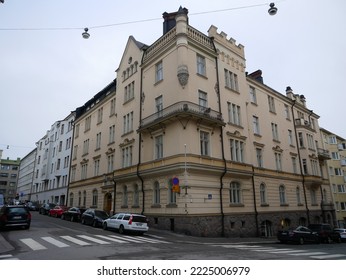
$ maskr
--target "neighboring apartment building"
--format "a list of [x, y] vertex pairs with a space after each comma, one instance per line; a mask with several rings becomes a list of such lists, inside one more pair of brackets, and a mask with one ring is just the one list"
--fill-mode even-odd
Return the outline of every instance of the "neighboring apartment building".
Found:
[[15, 200], [20, 200], [22, 196], [21, 194], [17, 193], [18, 171], [19, 173], [20, 158], [17, 158], [17, 160], [3, 159], [0, 156], [0, 194], [3, 194], [4, 200], [5, 202], [10, 204], [14, 203]]
[[75, 112], [71, 112], [65, 119], [55, 122], [47, 132], [45, 136], [36, 143], [37, 147], [37, 153], [36, 157], [33, 184], [31, 192], [31, 200], [40, 203], [50, 202], [63, 205], [66, 203], [66, 199], [69, 179], [69, 172], [72, 148], [73, 126], [75, 116]]
[[23, 158], [21, 159], [19, 169], [18, 180], [17, 189], [17, 193], [19, 193], [22, 201], [30, 201], [31, 199], [31, 194], [33, 185], [33, 181], [35, 166], [35, 164], [37, 148], [35, 148]]
[[304, 96], [295, 94], [289, 86], [283, 95], [264, 84], [261, 71], [246, 74], [244, 47], [231, 39], [224, 32], [218, 33], [216, 27], [210, 26], [208, 36], [188, 25], [188, 10], [181, 7], [177, 13], [164, 13], [164, 35], [150, 46], [140, 43], [130, 35], [117, 71], [116, 92], [107, 95], [107, 88], [84, 105], [76, 120], [69, 195], [70, 199], [69, 205], [91, 206], [115, 212], [124, 211], [142, 213], [149, 217], [151, 226], [199, 236], [248, 236], [252, 235], [273, 236], [280, 227], [324, 221], [335, 225], [335, 215], [325, 162], [327, 158], [320, 139], [318, 122], [319, 116], [307, 108]]
[[329, 173], [329, 178], [332, 189], [336, 211], [337, 226], [342, 228], [346, 228], [346, 139], [343, 138], [327, 130], [322, 128], [321, 133], [324, 145], [329, 152], [330, 156], [330, 160], [327, 161]]

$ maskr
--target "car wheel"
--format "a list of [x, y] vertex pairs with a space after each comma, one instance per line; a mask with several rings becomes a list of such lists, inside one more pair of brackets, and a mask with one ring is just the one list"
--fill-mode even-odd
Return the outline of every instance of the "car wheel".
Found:
[[124, 226], [122, 225], [120, 225], [119, 229], [119, 233], [122, 234], [126, 233], [125, 232]]
[[301, 237], [299, 239], [299, 244], [302, 245], [304, 244], [304, 239], [305, 238]]
[[104, 230], [108, 230], [108, 227], [106, 222], [104, 223], [103, 223], [102, 227]]

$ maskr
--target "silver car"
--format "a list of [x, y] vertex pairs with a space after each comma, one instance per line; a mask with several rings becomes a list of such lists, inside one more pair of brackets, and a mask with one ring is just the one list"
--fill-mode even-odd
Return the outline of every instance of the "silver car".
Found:
[[116, 230], [120, 233], [122, 234], [126, 232], [135, 232], [141, 234], [147, 232], [149, 228], [148, 225], [147, 217], [143, 215], [138, 214], [126, 213], [118, 213], [103, 221], [102, 225], [104, 230]]

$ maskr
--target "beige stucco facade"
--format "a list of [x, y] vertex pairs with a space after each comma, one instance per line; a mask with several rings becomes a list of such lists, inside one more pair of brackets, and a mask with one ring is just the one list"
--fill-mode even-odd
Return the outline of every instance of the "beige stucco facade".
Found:
[[[164, 14], [164, 23], [175, 23], [164, 25], [164, 35], [150, 46], [140, 43], [130, 35], [117, 71], [116, 80], [77, 111], [69, 191], [70, 205], [91, 206], [112, 212], [125, 211], [143, 213], [149, 217], [151, 226], [199, 236], [273, 236], [281, 226], [327, 221], [335, 224], [335, 214], [324, 155], [319, 134], [318, 116], [307, 107], [304, 96], [295, 94], [288, 86], [284, 95], [264, 84], [261, 70], [248, 75], [246, 68], [244, 47], [212, 25], [206, 35], [188, 25], [187, 9], [181, 9], [176, 13]], [[173, 184], [178, 178], [180, 191], [174, 192]], [[112, 137], [111, 126], [115, 126], [114, 141], [109, 141]], [[101, 107], [104, 114], [100, 122], [99, 116]], [[101, 144], [97, 145], [100, 132]]]

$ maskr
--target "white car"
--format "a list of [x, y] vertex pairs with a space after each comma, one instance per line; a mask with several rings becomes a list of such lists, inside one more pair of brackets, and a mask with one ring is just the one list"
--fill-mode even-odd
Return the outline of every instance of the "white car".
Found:
[[138, 214], [126, 213], [118, 213], [103, 221], [102, 225], [104, 230], [112, 229], [117, 231], [122, 234], [126, 232], [135, 232], [141, 234], [147, 232], [149, 228], [148, 225], [147, 217], [143, 215]]
[[344, 228], [334, 228], [334, 231], [338, 232], [340, 235], [342, 241], [345, 242], [346, 242], [346, 229]]

